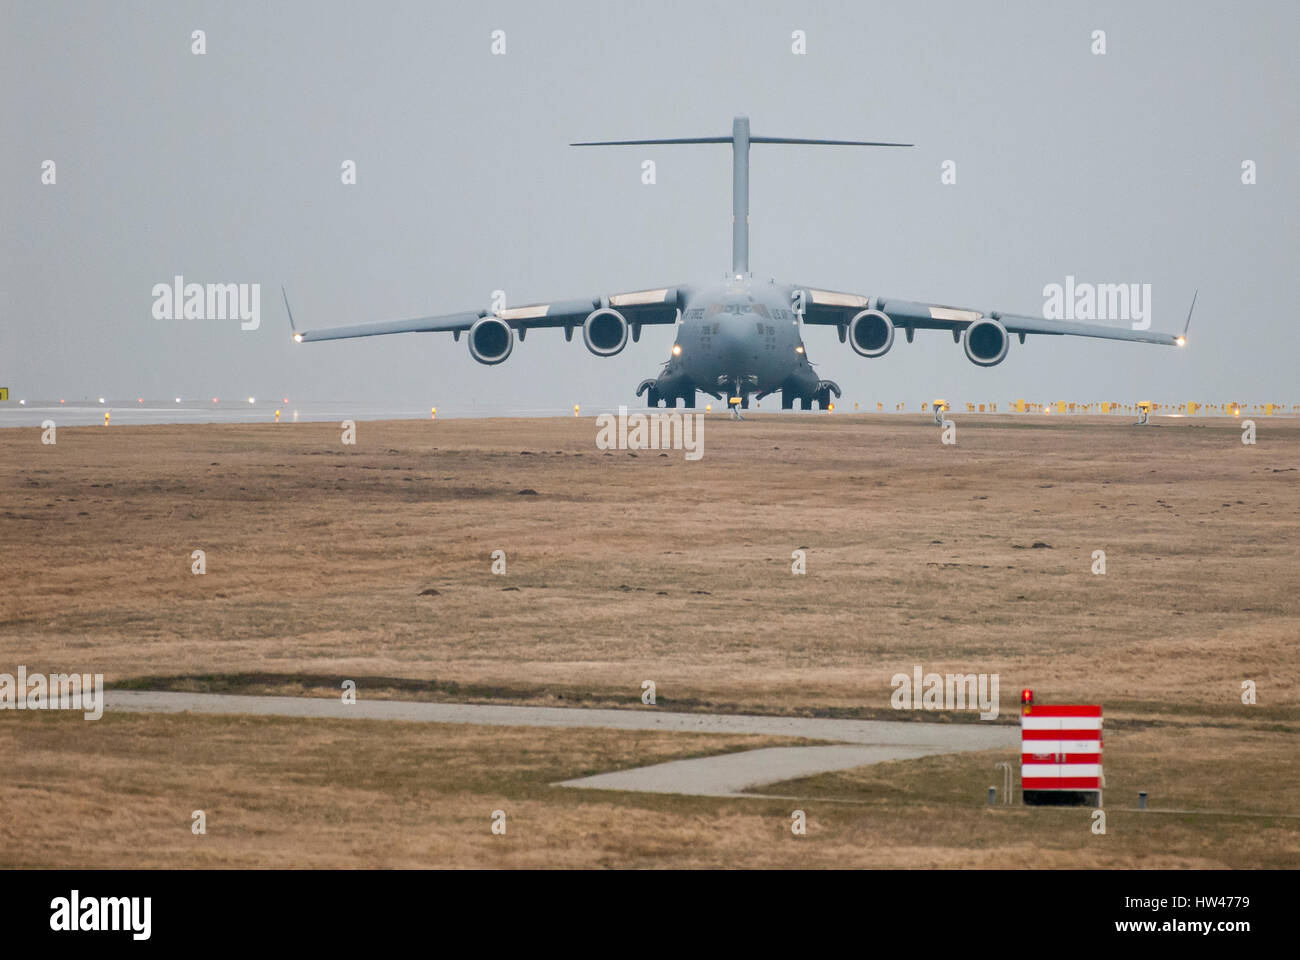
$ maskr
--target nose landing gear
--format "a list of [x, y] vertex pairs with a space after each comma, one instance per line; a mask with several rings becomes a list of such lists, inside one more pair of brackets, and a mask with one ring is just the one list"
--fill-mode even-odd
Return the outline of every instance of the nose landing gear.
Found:
[[734, 420], [745, 420], [741, 413], [741, 409], [748, 409], [749, 403], [749, 395], [742, 387], [740, 383], [736, 382], [733, 387], [728, 399], [731, 410], [731, 418]]

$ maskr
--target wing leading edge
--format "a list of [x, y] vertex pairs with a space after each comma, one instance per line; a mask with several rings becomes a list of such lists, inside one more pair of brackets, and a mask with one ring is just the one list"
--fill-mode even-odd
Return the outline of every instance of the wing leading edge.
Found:
[[[1102, 324], [1054, 320], [996, 311], [986, 312], [978, 310], [889, 298], [871, 297], [797, 286], [794, 292], [804, 294], [804, 323], [837, 326], [842, 340], [854, 315], [866, 309], [874, 309], [884, 313], [911, 339], [916, 329], [946, 330], [958, 335], [974, 322], [983, 319], [997, 320], [1011, 334], [1019, 336], [1022, 342], [1026, 335], [1079, 336], [1123, 341], [1182, 346], [1186, 341], [1187, 324], [1181, 335], [1147, 330], [1126, 329]], [[1190, 324], [1191, 310], [1186, 323]]]
[[492, 317], [502, 320], [522, 336], [527, 330], [535, 328], [565, 328], [566, 338], [571, 338], [573, 329], [581, 325], [590, 313], [603, 307], [615, 309], [626, 317], [636, 340], [641, 324], [675, 324], [683, 288], [672, 286], [605, 296], [531, 304], [495, 311], [484, 309], [395, 320], [375, 321], [323, 329], [298, 331], [286, 293], [282, 290], [294, 340], [300, 343], [406, 333], [450, 332], [457, 338], [482, 318]]

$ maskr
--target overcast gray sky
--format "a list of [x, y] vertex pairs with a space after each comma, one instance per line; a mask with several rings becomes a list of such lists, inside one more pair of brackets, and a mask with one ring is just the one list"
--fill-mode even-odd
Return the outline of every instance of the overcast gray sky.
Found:
[[[482, 307], [499, 287], [513, 304], [720, 278], [730, 264], [730, 166], [727, 146], [570, 149], [570, 139], [718, 135], [746, 112], [757, 135], [908, 140], [913, 150], [758, 145], [753, 148], [751, 264], [756, 279], [1034, 314], [1049, 282], [1152, 283], [1155, 329], [1180, 330], [1194, 287], [1200, 294], [1188, 349], [1033, 337], [993, 370], [975, 368], [945, 333], [923, 333], [877, 360], [860, 359], [827, 328], [806, 331], [810, 357], [855, 400], [1158, 399], [1296, 401], [1300, 327], [1295, 308], [1300, 5], [1287, 3], [491, 3], [3, 3], [0, 54], [3, 263], [0, 267], [0, 383], [27, 397], [252, 394], [497, 408], [633, 402], [633, 389], [666, 359], [673, 331], [651, 328], [619, 357], [602, 361], [556, 331], [536, 331], [501, 367], [483, 367], [447, 335], [413, 335], [294, 346], [278, 292], [286, 284], [300, 325], [315, 327]], [[237, 321], [154, 320], [152, 286], [179, 274], [188, 281], [262, 284], [262, 327], [242, 332]], [[642, 160], [656, 160], [657, 184], [641, 185]], [[791, 54], [791, 31], [806, 31], [807, 55]], [[342, 161], [357, 162], [358, 184], [340, 183]], [[491, 31], [506, 31], [506, 55], [491, 55]], [[942, 161], [956, 161], [957, 184], [940, 184]], [[1242, 185], [1242, 161], [1256, 162], [1258, 183]], [[194, 29], [206, 31], [206, 55], [191, 54]], [[1106, 55], [1091, 53], [1093, 30], [1106, 31]], [[57, 183], [41, 184], [43, 161], [56, 162]]]

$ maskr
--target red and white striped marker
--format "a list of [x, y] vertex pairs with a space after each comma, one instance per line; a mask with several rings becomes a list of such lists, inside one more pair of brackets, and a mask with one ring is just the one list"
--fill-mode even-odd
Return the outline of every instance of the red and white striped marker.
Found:
[[1027, 705], [1022, 709], [1022, 749], [1021, 784], [1024, 791], [1043, 790], [1098, 791], [1102, 790], [1102, 709], [1100, 705]]

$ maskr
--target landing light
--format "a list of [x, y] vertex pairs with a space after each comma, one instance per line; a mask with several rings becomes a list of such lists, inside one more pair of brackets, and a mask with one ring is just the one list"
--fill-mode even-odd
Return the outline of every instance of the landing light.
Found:
[[1176, 345], [1180, 346], [1180, 347], [1184, 346], [1186, 342], [1186, 338], [1182, 336], [1176, 337]]
[[801, 344], [795, 347], [795, 352], [798, 354], [804, 354], [804, 348]]
[[303, 337], [301, 333], [295, 333], [294, 338], [295, 342], [301, 343], [303, 341]]
[[671, 351], [674, 356], [680, 356], [682, 349], [680, 344], [674, 344]]

